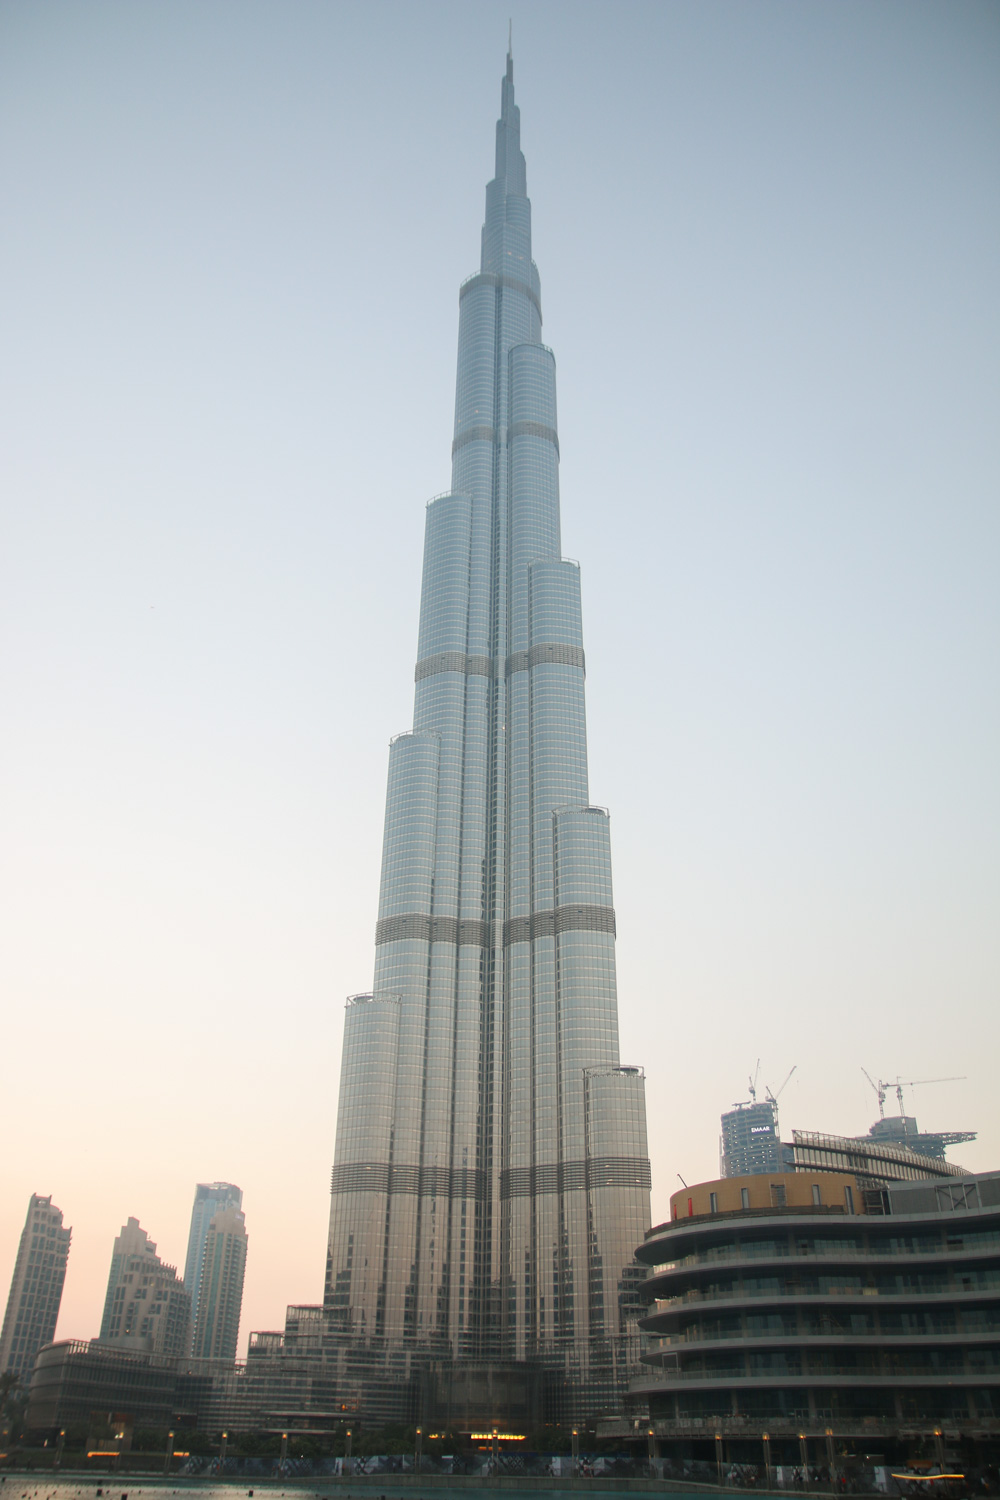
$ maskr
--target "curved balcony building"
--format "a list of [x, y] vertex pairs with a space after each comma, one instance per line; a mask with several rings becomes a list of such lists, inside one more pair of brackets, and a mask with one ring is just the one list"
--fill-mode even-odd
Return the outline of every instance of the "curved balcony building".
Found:
[[851, 1455], [882, 1453], [889, 1464], [917, 1456], [983, 1461], [1000, 1439], [1000, 1173], [889, 1186], [873, 1194], [847, 1174], [817, 1172], [735, 1178], [684, 1189], [671, 1199], [672, 1220], [651, 1230], [636, 1254], [651, 1270], [643, 1289], [651, 1307], [640, 1323], [648, 1338], [643, 1360], [650, 1372], [633, 1382], [632, 1397], [648, 1402], [651, 1429], [661, 1453], [676, 1457], [730, 1462], [838, 1464]]

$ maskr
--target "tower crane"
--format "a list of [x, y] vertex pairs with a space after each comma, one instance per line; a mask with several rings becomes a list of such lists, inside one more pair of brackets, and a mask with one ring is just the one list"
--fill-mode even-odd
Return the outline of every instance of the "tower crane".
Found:
[[793, 1065], [786, 1076], [784, 1080], [776, 1092], [772, 1091], [769, 1085], [765, 1087], [766, 1097], [773, 1107], [776, 1133], [778, 1130], [778, 1112], [777, 1107], [778, 1099], [792, 1076], [796, 1070], [797, 1065]]
[[880, 1114], [880, 1118], [884, 1120], [884, 1106], [887, 1086], [880, 1080], [877, 1084], [871, 1077], [867, 1070], [862, 1066], [861, 1070], [874, 1091], [876, 1092]]
[[928, 1080], [919, 1080], [901, 1081], [897, 1075], [895, 1090], [899, 1106], [900, 1115], [904, 1116], [903, 1095], [903, 1088], [954, 1081], [966, 1081], [967, 1074]]
[[797, 1069], [797, 1065], [793, 1065], [777, 1092], [772, 1092], [771, 1088], [767, 1085], [765, 1090], [767, 1097], [773, 1105], [777, 1105], [778, 1099], [792, 1076]]
[[967, 1075], [962, 1075], [926, 1080], [901, 1080], [898, 1074], [894, 1082], [880, 1079], [877, 1084], [863, 1066], [862, 1072], [876, 1093], [881, 1119], [885, 1118], [885, 1102], [888, 1092], [895, 1091], [898, 1103], [900, 1116], [905, 1117], [903, 1094], [903, 1088], [955, 1081], [964, 1081]]

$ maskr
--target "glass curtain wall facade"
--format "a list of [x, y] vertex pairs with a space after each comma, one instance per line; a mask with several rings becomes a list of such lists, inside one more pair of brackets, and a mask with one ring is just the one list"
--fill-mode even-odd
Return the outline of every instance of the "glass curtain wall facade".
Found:
[[244, 1214], [231, 1202], [213, 1215], [206, 1234], [200, 1276], [200, 1291], [192, 1344], [193, 1358], [233, 1361], [236, 1356], [248, 1244]]
[[427, 505], [413, 729], [391, 741], [373, 991], [347, 1002], [325, 1301], [329, 1327], [375, 1345], [421, 1347], [463, 1360], [544, 1360], [586, 1382], [624, 1376], [635, 1315], [633, 1250], [650, 1224], [643, 1072], [619, 1065], [609, 814], [589, 803], [579, 567], [561, 556], [554, 355], [541, 341], [540, 281], [531, 256], [531, 216], [509, 55], [496, 136], [496, 175], [487, 187], [480, 270], [461, 285], [452, 489]]
[[202, 1183], [196, 1184], [184, 1269], [184, 1284], [192, 1299], [192, 1336], [197, 1325], [201, 1287], [202, 1265], [211, 1222], [215, 1214], [230, 1207], [240, 1210], [242, 1206], [242, 1189], [230, 1183], [216, 1182], [210, 1184]]
[[723, 1177], [733, 1177], [762, 1172], [778, 1172], [782, 1166], [782, 1150], [774, 1104], [769, 1100], [758, 1103], [739, 1105], [721, 1116], [721, 1133], [720, 1170]]

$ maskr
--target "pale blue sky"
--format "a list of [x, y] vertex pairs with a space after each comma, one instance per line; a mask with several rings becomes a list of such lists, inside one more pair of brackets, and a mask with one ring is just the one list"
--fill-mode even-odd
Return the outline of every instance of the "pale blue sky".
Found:
[[613, 811], [623, 1059], [646, 1064], [656, 1218], [677, 1182], [716, 1175], [719, 1112], [741, 1097], [757, 1055], [771, 1084], [799, 1065], [782, 1101], [782, 1126], [861, 1133], [876, 1115], [860, 1070], [912, 1079], [966, 1073], [968, 1082], [915, 1090], [912, 1109], [926, 1128], [979, 1128], [960, 1161], [998, 1167], [998, 512], [1000, 7], [986, 2], [636, 4], [32, 3], [8, 0], [0, 9], [0, 381], [3, 984], [5, 1190], [0, 1207], [0, 1290], [4, 1293], [29, 1192], [51, 1192], [75, 1228], [60, 1335], [96, 1333], [114, 1232], [135, 1213], [169, 1259], [182, 1261], [195, 1180], [241, 1183], [251, 1241], [243, 1330], [281, 1325], [285, 1302], [320, 1298], [344, 995], [370, 985], [388, 737], [410, 723], [424, 501], [449, 485], [458, 282], [475, 268], [510, 12], [547, 340], [558, 357], [564, 548], [582, 563], [593, 799]]

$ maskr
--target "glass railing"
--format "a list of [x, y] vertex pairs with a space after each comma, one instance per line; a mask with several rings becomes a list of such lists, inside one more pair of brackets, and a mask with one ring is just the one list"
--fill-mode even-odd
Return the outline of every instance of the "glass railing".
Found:
[[649, 1306], [648, 1317], [676, 1311], [688, 1306], [719, 1302], [740, 1302], [759, 1298], [846, 1297], [914, 1297], [937, 1296], [972, 1297], [1000, 1289], [1000, 1275], [979, 1274], [974, 1281], [936, 1282], [925, 1285], [906, 1284], [902, 1279], [896, 1284], [866, 1285], [859, 1278], [849, 1285], [782, 1283], [775, 1279], [769, 1286], [734, 1285], [723, 1288], [690, 1288], [674, 1297], [658, 1298]]
[[881, 1342], [889, 1338], [931, 1338], [949, 1334], [956, 1337], [957, 1329], [929, 1331], [925, 1330], [890, 1333], [884, 1330], [880, 1332], [874, 1328], [855, 1330], [838, 1327], [809, 1328], [783, 1327], [726, 1331], [693, 1328], [680, 1335], [649, 1336], [647, 1352], [652, 1353], [667, 1349], [679, 1350], [703, 1343], [711, 1343], [727, 1341], [774, 1340], [784, 1341], [794, 1339], [805, 1342], [833, 1338], [849, 1340], [877, 1340]]
[[859, 1241], [830, 1239], [804, 1241], [734, 1242], [707, 1248], [651, 1267], [650, 1277], [703, 1266], [766, 1259], [812, 1258], [925, 1257], [948, 1253], [968, 1255], [1000, 1249], [1000, 1232], [965, 1235], [962, 1243], [950, 1243], [946, 1246], [942, 1240], [911, 1241], [881, 1238], [873, 1235], [868, 1246]]
[[[801, 1366], [747, 1369], [741, 1364], [732, 1364], [710, 1369], [682, 1369], [667, 1366], [656, 1368], [656, 1380], [665, 1384], [681, 1384], [699, 1381], [730, 1381], [736, 1379], [758, 1379], [807, 1378], [819, 1381], [848, 1378], [896, 1382], [903, 1371], [890, 1366], [839, 1364], [818, 1365], [804, 1360]], [[964, 1373], [961, 1368], [945, 1370], [915, 1368], [909, 1365], [905, 1371], [906, 1376], [944, 1381]], [[970, 1371], [973, 1376], [980, 1372]]]

